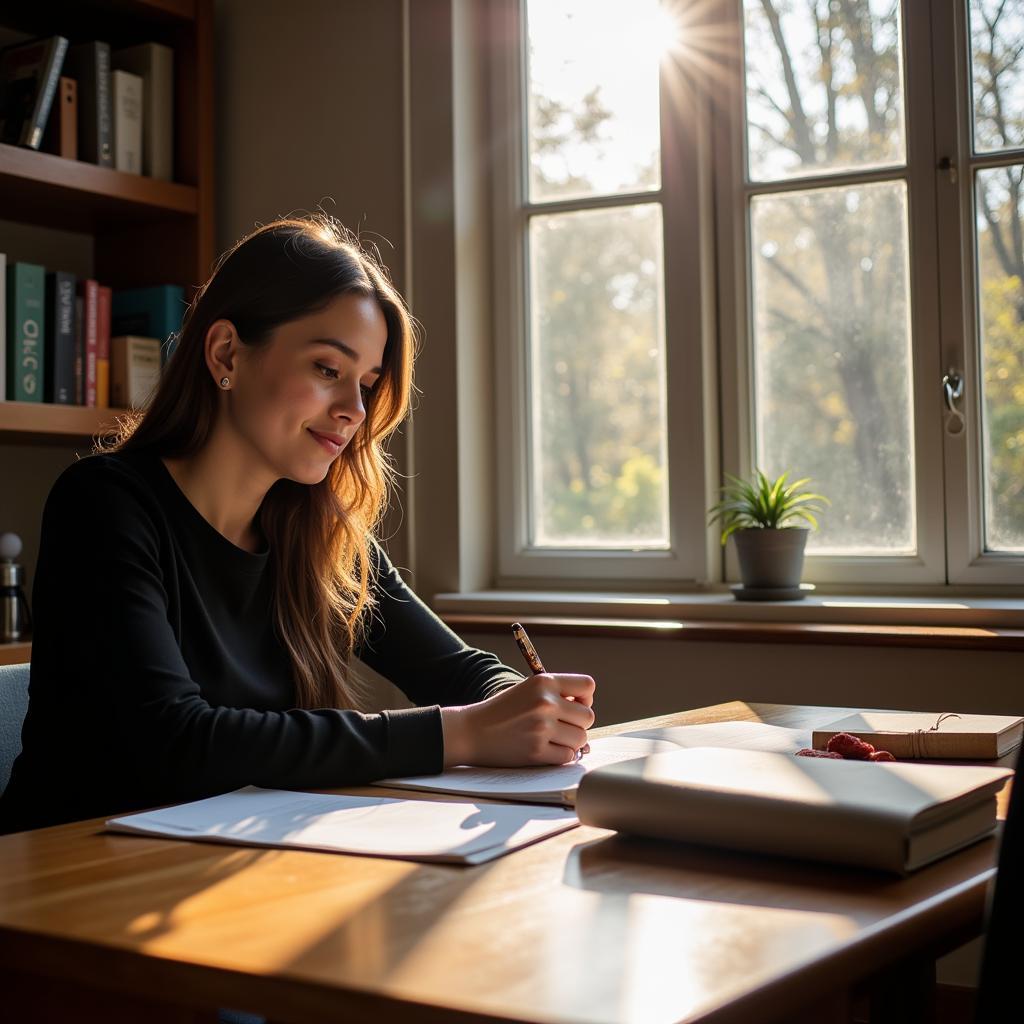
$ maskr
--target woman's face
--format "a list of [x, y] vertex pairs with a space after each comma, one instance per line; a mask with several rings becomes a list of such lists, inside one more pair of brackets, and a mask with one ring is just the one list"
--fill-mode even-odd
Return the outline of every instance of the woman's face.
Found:
[[332, 464], [365, 420], [367, 396], [381, 374], [388, 324], [375, 297], [349, 293], [336, 298], [322, 311], [278, 326], [263, 349], [254, 350], [241, 346], [240, 372], [228, 408], [238, 430], [265, 459], [275, 480], [284, 477], [307, 485], [322, 482]]

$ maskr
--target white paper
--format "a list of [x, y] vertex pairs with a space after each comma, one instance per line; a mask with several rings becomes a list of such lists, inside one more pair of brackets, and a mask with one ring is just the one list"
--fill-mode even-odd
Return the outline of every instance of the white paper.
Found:
[[722, 722], [659, 728], [628, 733], [623, 735], [634, 737], [652, 737], [669, 741], [679, 747], [711, 747], [789, 753], [811, 746], [811, 730], [782, 727], [760, 722], [738, 721]]
[[464, 795], [492, 796], [549, 802], [570, 801], [579, 782], [586, 773], [602, 766], [675, 749], [675, 744], [652, 738], [614, 736], [590, 740], [591, 751], [577, 762], [560, 766], [516, 768], [491, 768], [459, 766], [437, 775], [404, 777], [379, 780], [376, 785], [398, 788], [438, 791]]
[[758, 722], [724, 722], [698, 725], [656, 728], [590, 740], [591, 751], [578, 762], [561, 766], [533, 768], [490, 768], [459, 766], [436, 775], [391, 778], [378, 781], [376, 785], [399, 788], [550, 803], [573, 804], [578, 783], [589, 772], [599, 767], [686, 747], [720, 747], [738, 749], [791, 752], [810, 746], [810, 731], [780, 727]]
[[110, 830], [160, 836], [258, 846], [291, 847], [419, 860], [480, 863], [579, 824], [574, 814], [563, 808], [480, 802], [450, 802], [310, 793], [248, 787], [230, 793], [171, 807], [110, 819], [105, 823]]

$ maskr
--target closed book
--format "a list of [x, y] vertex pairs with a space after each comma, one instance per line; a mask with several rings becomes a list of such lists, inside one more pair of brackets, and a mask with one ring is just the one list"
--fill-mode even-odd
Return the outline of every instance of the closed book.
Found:
[[984, 766], [888, 763], [802, 758], [787, 753], [696, 747], [602, 767], [584, 776], [577, 791], [576, 810], [581, 823], [631, 834], [750, 852], [870, 868], [904, 875], [994, 833], [996, 823], [996, 795], [1013, 774], [1011, 770]]
[[81, 282], [76, 285], [75, 312], [74, 374], [74, 405], [84, 405], [84, 300], [82, 294]]
[[145, 43], [140, 45], [114, 51], [112, 55], [112, 66], [139, 75], [143, 81], [142, 151], [143, 155], [143, 173], [160, 180], [171, 181], [173, 176], [173, 64], [174, 54], [172, 48], [156, 43]]
[[160, 343], [157, 339], [133, 336], [116, 336], [111, 339], [111, 399], [114, 407], [142, 409], [147, 406], [160, 380]]
[[74, 365], [76, 276], [68, 272], [54, 271], [46, 274], [46, 300], [45, 361], [46, 369], [44, 393], [44, 401], [55, 404], [74, 404]]
[[58, 80], [57, 93], [51, 109], [41, 148], [45, 151], [69, 159], [78, 159], [77, 92], [77, 81], [63, 74]]
[[113, 167], [111, 86], [110, 79], [110, 48], [106, 42], [95, 41], [70, 46], [65, 62], [66, 73], [77, 81], [79, 123], [78, 130], [79, 159], [102, 166]]
[[0, 141], [39, 150], [56, 91], [58, 79], [68, 50], [68, 40], [62, 36], [52, 36], [7, 47], [0, 54]]
[[1000, 758], [1019, 745], [1024, 734], [1024, 717], [951, 713], [883, 712], [865, 711], [846, 717], [814, 731], [812, 737], [813, 746], [822, 750], [833, 735], [842, 732], [850, 733], [899, 758], [984, 760]]
[[98, 305], [97, 322], [96, 392], [96, 402], [98, 408], [110, 408], [110, 354], [112, 289], [108, 286], [100, 285], [97, 290]]
[[114, 137], [114, 165], [116, 170], [137, 174], [142, 174], [142, 139], [143, 81], [140, 76], [121, 70], [114, 70], [111, 75]]
[[96, 361], [98, 345], [98, 282], [92, 279], [86, 279], [79, 282], [79, 292], [83, 300], [82, 311], [82, 373], [83, 389], [82, 404], [88, 407], [96, 407]]
[[6, 279], [6, 253], [0, 253], [0, 403], [7, 400], [6, 378], [7, 356], [7, 350]]
[[176, 285], [167, 284], [154, 286], [115, 290], [113, 297], [112, 335], [132, 335], [156, 338], [161, 341], [161, 364], [165, 365], [170, 353], [172, 336], [180, 332], [186, 307], [183, 287]]
[[18, 261], [7, 266], [7, 395], [10, 400], [28, 402], [42, 402], [45, 369], [44, 356], [45, 312], [45, 271], [42, 266]]

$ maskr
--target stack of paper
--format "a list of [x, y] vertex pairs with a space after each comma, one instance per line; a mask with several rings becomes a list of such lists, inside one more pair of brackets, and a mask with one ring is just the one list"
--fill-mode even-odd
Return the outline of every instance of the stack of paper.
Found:
[[578, 825], [577, 817], [569, 810], [497, 803], [428, 801], [324, 794], [247, 787], [233, 792], [181, 805], [110, 819], [105, 824], [112, 831], [212, 842], [275, 847], [288, 847], [426, 861], [478, 864]]

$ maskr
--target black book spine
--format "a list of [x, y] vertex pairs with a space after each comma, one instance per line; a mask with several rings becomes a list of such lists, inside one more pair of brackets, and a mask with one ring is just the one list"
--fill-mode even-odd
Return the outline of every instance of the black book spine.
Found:
[[80, 159], [102, 166], [113, 166], [111, 89], [110, 80], [110, 49], [108, 43], [97, 41], [72, 45], [65, 63], [68, 75], [76, 79], [78, 84], [78, 137]]
[[76, 291], [76, 277], [70, 273], [58, 271], [46, 274], [46, 344], [44, 364], [47, 370], [44, 391], [44, 401], [56, 404], [75, 404], [74, 382]]
[[96, 46], [98, 118], [98, 141], [100, 158], [97, 162], [102, 166], [113, 167], [112, 110], [111, 67], [110, 48], [108, 44], [98, 42]]
[[30, 122], [26, 123], [22, 139], [22, 144], [38, 150], [42, 141], [44, 131], [52, 106], [58, 82], [68, 48], [68, 40], [61, 36], [54, 36], [50, 42], [45, 65], [42, 70], [36, 104]]

